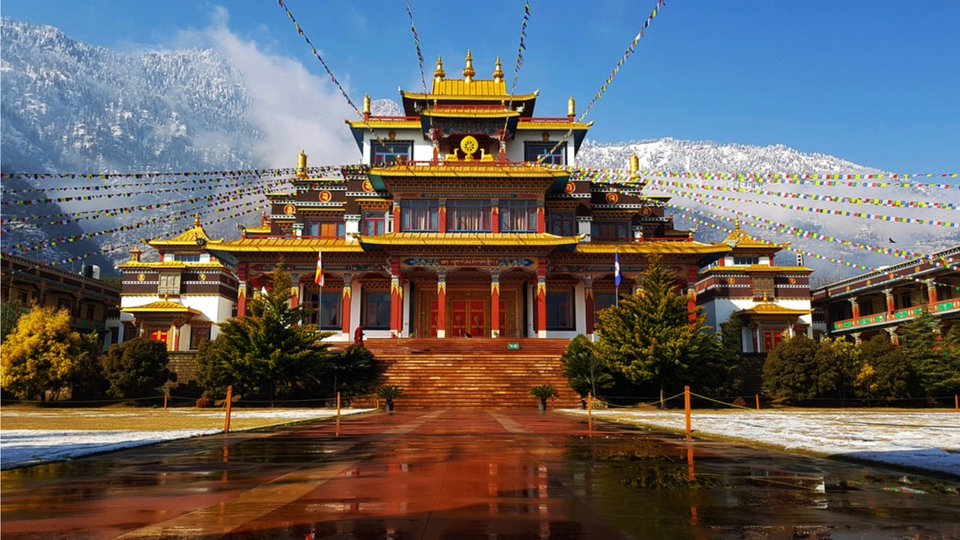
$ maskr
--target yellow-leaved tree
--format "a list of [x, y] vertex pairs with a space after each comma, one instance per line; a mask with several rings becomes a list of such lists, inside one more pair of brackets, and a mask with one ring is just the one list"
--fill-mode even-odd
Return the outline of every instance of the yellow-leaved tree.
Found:
[[2, 370], [0, 374], [0, 385], [20, 399], [44, 399], [49, 389], [55, 395], [63, 388], [76, 368], [83, 352], [80, 335], [70, 329], [70, 316], [66, 310], [57, 310], [47, 307], [36, 307], [20, 318], [15, 329], [2, 344]]

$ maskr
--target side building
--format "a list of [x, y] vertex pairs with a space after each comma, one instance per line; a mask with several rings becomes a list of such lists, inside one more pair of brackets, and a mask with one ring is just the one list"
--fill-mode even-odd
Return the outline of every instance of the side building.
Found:
[[887, 334], [895, 344], [898, 340], [896, 328], [926, 311], [940, 319], [942, 334], [960, 321], [960, 245], [931, 254], [929, 257], [915, 259], [835, 282], [812, 291], [819, 331], [831, 336], [846, 336], [858, 343], [879, 334]]
[[787, 247], [755, 240], [741, 230], [738, 222], [734, 229], [722, 243], [730, 247], [731, 251], [703, 270], [697, 283], [697, 297], [704, 310], [707, 324], [718, 333], [730, 319], [736, 319], [742, 324], [741, 350], [746, 353], [767, 353], [787, 337], [800, 333], [813, 337], [813, 332], [809, 277], [813, 270], [799, 264], [792, 266], [775, 265], [775, 254]]

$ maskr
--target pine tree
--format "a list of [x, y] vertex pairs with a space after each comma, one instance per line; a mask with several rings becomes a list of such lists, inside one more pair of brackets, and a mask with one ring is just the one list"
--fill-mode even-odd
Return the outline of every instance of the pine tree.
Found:
[[918, 383], [927, 396], [934, 397], [956, 391], [960, 385], [960, 367], [955, 358], [951, 358], [949, 342], [946, 347], [936, 339], [939, 332], [939, 321], [927, 311], [897, 329], [900, 340], [900, 349], [903, 355], [909, 359], [914, 368]]
[[610, 388], [613, 384], [615, 379], [607, 372], [606, 366], [595, 357], [593, 344], [583, 335], [577, 335], [570, 343], [563, 355], [562, 360], [564, 374], [568, 379], [569, 386], [577, 392], [582, 397], [589, 393], [596, 397], [598, 389]]
[[677, 390], [685, 382], [690, 382], [691, 370], [713, 361], [718, 353], [717, 342], [706, 330], [702, 316], [692, 323], [688, 321], [686, 297], [678, 292], [674, 275], [659, 264], [659, 260], [653, 260], [641, 279], [642, 294], [623, 297], [616, 306], [601, 312], [598, 328], [600, 339], [595, 348], [595, 355], [615, 374], [620, 375], [633, 384], [653, 382], [659, 385], [662, 407], [666, 389]]
[[70, 329], [70, 317], [67, 311], [37, 307], [20, 317], [14, 330], [3, 344], [0, 353], [2, 357], [2, 371], [0, 375], [0, 382], [4, 388], [23, 400], [39, 398], [43, 400], [48, 390], [58, 393], [65, 385], [76, 368], [78, 359], [83, 352], [80, 335]]
[[272, 275], [272, 290], [253, 299], [250, 304], [250, 315], [230, 320], [223, 324], [215, 343], [204, 348], [198, 356], [202, 374], [201, 381], [207, 394], [220, 394], [224, 383], [232, 385], [236, 394], [245, 393], [261, 394], [272, 400], [285, 393], [311, 386], [317, 387], [331, 357], [322, 339], [332, 334], [318, 331], [316, 325], [301, 323], [309, 316], [306, 306], [290, 307], [291, 278], [278, 266]]
[[885, 336], [879, 335], [860, 345], [860, 353], [863, 361], [860, 371], [854, 384], [858, 393], [862, 398], [889, 402], [912, 397], [916, 392], [915, 375], [910, 361], [898, 348], [893, 346]]

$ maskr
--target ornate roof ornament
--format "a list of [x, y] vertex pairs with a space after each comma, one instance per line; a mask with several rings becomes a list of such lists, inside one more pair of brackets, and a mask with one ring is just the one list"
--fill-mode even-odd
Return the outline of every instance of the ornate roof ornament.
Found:
[[434, 74], [434, 77], [436, 82], [442, 81], [445, 77], [445, 71], [444, 73], [442, 58], [438, 55], [436, 67]]
[[501, 60], [498, 55], [495, 65], [495, 69], [493, 73], [493, 77], [494, 81], [498, 82], [502, 82], [504, 77], [504, 73], [502, 69]]
[[470, 83], [476, 74], [475, 70], [473, 66], [473, 61], [471, 52], [468, 48], [466, 59], [465, 58], [466, 63], [462, 73], [464, 77], [464, 81]]

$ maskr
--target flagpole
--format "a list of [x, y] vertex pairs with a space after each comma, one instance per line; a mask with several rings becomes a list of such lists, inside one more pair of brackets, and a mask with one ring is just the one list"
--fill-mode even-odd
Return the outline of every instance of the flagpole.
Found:
[[619, 303], [619, 287], [621, 279], [621, 275], [619, 263], [618, 248], [619, 247], [615, 246], [615, 305], [618, 309]]

